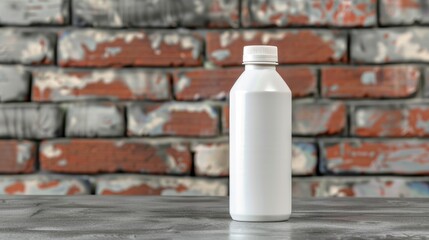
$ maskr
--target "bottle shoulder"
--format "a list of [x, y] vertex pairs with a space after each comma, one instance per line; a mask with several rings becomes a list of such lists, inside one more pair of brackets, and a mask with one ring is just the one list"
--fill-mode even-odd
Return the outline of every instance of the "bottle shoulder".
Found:
[[236, 81], [231, 90], [231, 92], [237, 91], [260, 92], [273, 92], [271, 91], [280, 92], [292, 92], [284, 80], [276, 70], [245, 70]]

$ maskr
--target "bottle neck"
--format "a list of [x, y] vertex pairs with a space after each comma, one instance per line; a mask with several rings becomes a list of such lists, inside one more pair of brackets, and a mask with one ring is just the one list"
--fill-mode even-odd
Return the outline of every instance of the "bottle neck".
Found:
[[245, 70], [274, 70], [276, 69], [276, 65], [272, 64], [245, 64]]

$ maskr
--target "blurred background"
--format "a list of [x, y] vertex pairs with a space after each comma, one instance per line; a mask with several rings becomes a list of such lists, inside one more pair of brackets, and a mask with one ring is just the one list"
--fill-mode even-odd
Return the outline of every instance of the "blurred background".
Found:
[[185, 195], [228, 195], [228, 92], [242, 71], [241, 61], [243, 45], [267, 44], [279, 46], [279, 72], [293, 91], [293, 193], [295, 197], [349, 196], [354, 197], [428, 197], [429, 190], [429, 69], [425, 63], [429, 62], [429, 0], [122, 0], [1, 0], [0, 6], [0, 194], [28, 194]]

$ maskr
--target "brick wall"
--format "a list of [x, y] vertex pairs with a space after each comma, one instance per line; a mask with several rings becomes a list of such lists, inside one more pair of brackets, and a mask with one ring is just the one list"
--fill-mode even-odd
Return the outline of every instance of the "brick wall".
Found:
[[294, 196], [429, 196], [429, 132], [429, 68], [425, 63], [429, 63], [429, 2], [425, 0], [271, 0], [125, 0], [2, 0], [0, 7], [0, 194], [75, 194], [228, 195], [228, 91], [243, 69], [241, 65], [242, 46], [254, 44], [269, 44], [279, 46], [279, 72], [293, 91], [293, 188]]

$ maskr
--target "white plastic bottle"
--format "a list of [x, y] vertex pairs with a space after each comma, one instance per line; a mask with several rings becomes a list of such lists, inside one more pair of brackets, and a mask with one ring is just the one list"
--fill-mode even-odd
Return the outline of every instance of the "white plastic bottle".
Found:
[[291, 211], [291, 91], [276, 70], [278, 59], [276, 46], [245, 46], [243, 52], [243, 62], [245, 70], [235, 83], [230, 92], [230, 204], [230, 214], [233, 219], [239, 221], [283, 221], [289, 219]]

